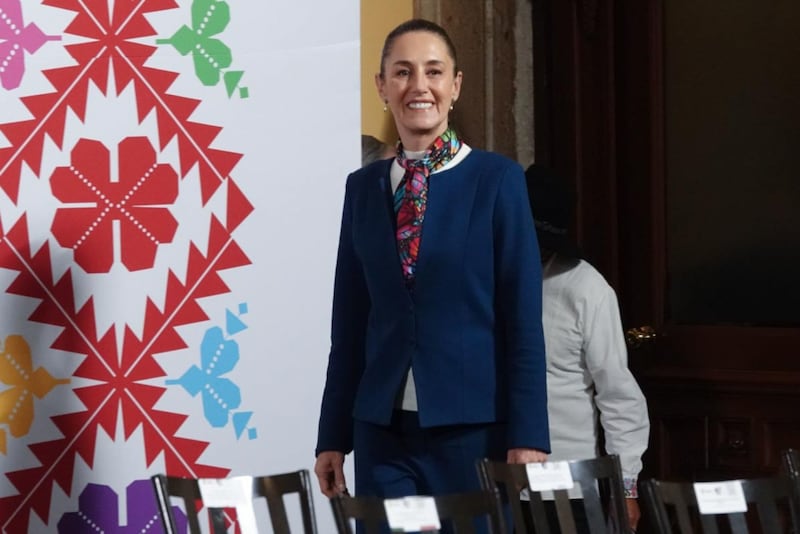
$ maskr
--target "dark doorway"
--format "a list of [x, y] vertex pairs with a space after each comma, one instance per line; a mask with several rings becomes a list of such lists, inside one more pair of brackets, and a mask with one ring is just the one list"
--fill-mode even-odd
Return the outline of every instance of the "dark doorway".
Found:
[[646, 476], [703, 480], [775, 473], [781, 448], [800, 446], [800, 333], [800, 278], [795, 273], [800, 260], [800, 187], [797, 152], [800, 145], [800, 59], [800, 4], [794, 0], [695, 1], [691, 0], [533, 0], [537, 160], [551, 165], [573, 180], [579, 195], [576, 236], [589, 258], [618, 292], [626, 327], [652, 326], [658, 337], [629, 353], [632, 364], [648, 398], [652, 426], [650, 450], [645, 460]]

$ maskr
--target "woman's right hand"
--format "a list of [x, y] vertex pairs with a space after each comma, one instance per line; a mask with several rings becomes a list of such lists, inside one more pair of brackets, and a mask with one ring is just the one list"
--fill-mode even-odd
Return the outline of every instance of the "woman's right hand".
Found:
[[318, 479], [321, 492], [330, 499], [336, 495], [348, 493], [343, 470], [344, 460], [344, 453], [337, 451], [323, 451], [317, 456], [314, 471]]

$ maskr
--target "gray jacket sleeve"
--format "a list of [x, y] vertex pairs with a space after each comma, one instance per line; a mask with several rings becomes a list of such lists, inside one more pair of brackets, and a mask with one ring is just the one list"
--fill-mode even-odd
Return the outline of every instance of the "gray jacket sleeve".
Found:
[[584, 351], [587, 368], [594, 381], [596, 393], [595, 401], [600, 414], [600, 420], [605, 439], [606, 453], [620, 455], [624, 478], [635, 481], [642, 467], [641, 457], [647, 447], [649, 435], [649, 422], [646, 401], [638, 384], [628, 368], [627, 353], [616, 295], [610, 286], [606, 286], [607, 290], [594, 304], [585, 325]]

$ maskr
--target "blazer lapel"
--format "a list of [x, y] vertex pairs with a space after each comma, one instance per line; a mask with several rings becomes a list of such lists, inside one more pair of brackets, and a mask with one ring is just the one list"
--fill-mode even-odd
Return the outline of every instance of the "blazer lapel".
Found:
[[396, 243], [396, 221], [393, 205], [393, 198], [389, 176], [389, 165], [382, 174], [369, 182], [369, 189], [366, 200], [366, 216], [359, 226], [358, 230], [359, 252], [363, 261], [370, 265], [370, 271], [382, 273], [388, 280], [393, 292], [397, 290], [403, 294], [405, 299], [410, 299], [403, 276]]
[[470, 219], [477, 189], [478, 179], [468, 169], [470, 162], [469, 157], [453, 168], [434, 174], [429, 178], [428, 199], [416, 271], [416, 287], [419, 288], [427, 280], [448, 274], [442, 270], [457, 269], [461, 268], [461, 260], [464, 256]]

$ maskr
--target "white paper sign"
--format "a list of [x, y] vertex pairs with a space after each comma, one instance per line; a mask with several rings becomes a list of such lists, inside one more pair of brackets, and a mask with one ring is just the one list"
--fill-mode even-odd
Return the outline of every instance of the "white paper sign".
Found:
[[389, 526], [392, 532], [422, 532], [439, 530], [441, 526], [434, 498], [423, 496], [411, 496], [402, 498], [384, 500], [384, 505]]
[[747, 512], [747, 505], [742, 488], [741, 481], [736, 480], [732, 481], [718, 482], [696, 483], [693, 484], [700, 514], [719, 514], [739, 512]]
[[568, 462], [564, 461], [558, 461], [554, 462], [534, 463], [526, 463], [526, 470], [528, 478], [528, 483], [531, 490], [535, 491], [556, 490], [569, 489], [573, 488], [574, 483]]
[[237, 520], [242, 534], [257, 534], [256, 519], [253, 504], [253, 479], [250, 475], [220, 479], [199, 479], [198, 483], [203, 503], [206, 508], [236, 508]]

